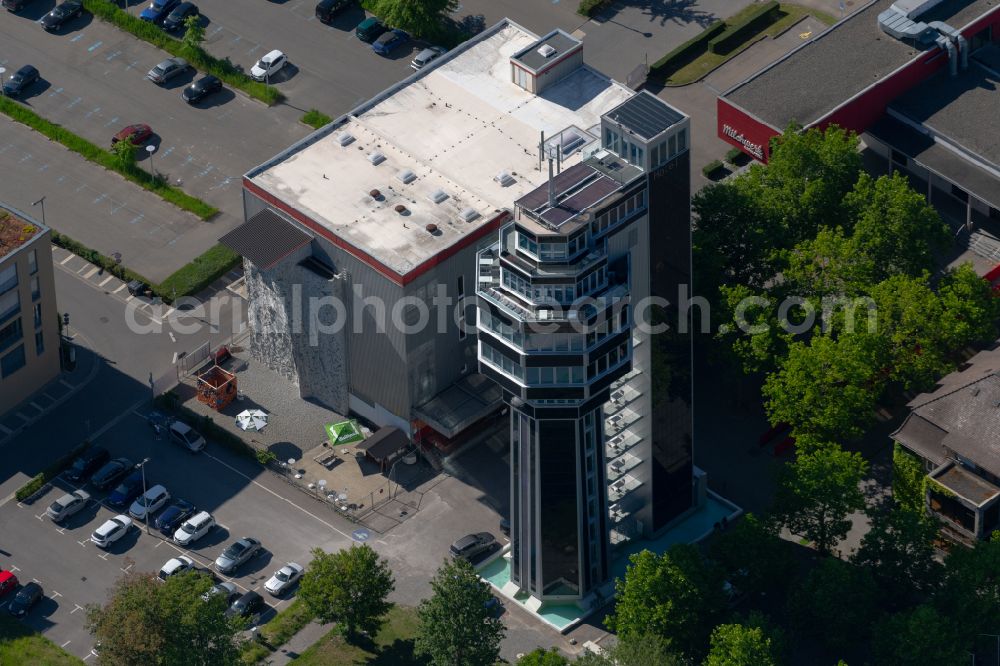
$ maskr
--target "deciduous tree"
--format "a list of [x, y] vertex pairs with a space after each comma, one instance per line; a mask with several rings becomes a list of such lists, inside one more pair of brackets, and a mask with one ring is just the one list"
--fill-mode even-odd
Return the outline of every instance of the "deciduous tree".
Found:
[[705, 561], [696, 547], [686, 544], [677, 544], [661, 555], [645, 550], [631, 556], [625, 577], [616, 582], [617, 599], [614, 612], [606, 621], [609, 629], [624, 637], [652, 634], [666, 639], [671, 650], [696, 658], [703, 654], [709, 635], [725, 607], [722, 571], [718, 566]]
[[709, 653], [702, 666], [777, 666], [781, 663], [778, 651], [772, 640], [761, 627], [741, 624], [721, 624], [712, 631]]
[[471, 565], [463, 559], [444, 562], [431, 581], [432, 596], [422, 601], [418, 607], [419, 627], [415, 645], [417, 653], [427, 656], [435, 666], [450, 666], [457, 664], [472, 666], [492, 666], [499, 657], [500, 644], [505, 633], [505, 626], [489, 606], [492, 594], [487, 583], [480, 579]]
[[878, 624], [873, 636], [873, 647], [875, 662], [883, 666], [923, 666], [928, 664], [955, 666], [969, 663], [969, 652], [954, 625], [952, 618], [943, 615], [931, 605], [926, 604], [888, 616]]
[[363, 6], [381, 19], [388, 26], [402, 29], [418, 37], [426, 37], [433, 36], [440, 31], [442, 23], [449, 13], [457, 10], [458, 6], [457, 0], [364, 0]]
[[832, 557], [823, 559], [792, 593], [789, 600], [789, 614], [793, 621], [797, 633], [815, 637], [831, 651], [841, 651], [867, 639], [876, 611], [876, 589], [869, 572]]
[[393, 605], [386, 599], [394, 587], [393, 576], [386, 560], [380, 557], [366, 543], [331, 553], [327, 553], [318, 548], [313, 550], [313, 558], [301, 580], [298, 595], [319, 620], [326, 622], [337, 622], [337, 626], [347, 638], [354, 639], [360, 630], [370, 634], [376, 633], [384, 621], [384, 617]]
[[182, 38], [182, 42], [185, 47], [191, 51], [196, 52], [200, 50], [205, 37], [205, 30], [200, 16], [196, 14], [186, 18], [184, 22], [185, 32]]
[[869, 468], [860, 454], [845, 451], [834, 445], [807, 453], [801, 453], [794, 462], [785, 467], [779, 481], [775, 502], [775, 514], [793, 533], [800, 534], [813, 541], [820, 552], [829, 553], [837, 542], [845, 537], [851, 526], [848, 515], [865, 508], [864, 497], [859, 485]]
[[917, 602], [936, 589], [942, 574], [942, 566], [934, 557], [933, 541], [939, 528], [928, 516], [889, 505], [884, 505], [870, 511], [871, 528], [862, 538], [860, 546], [852, 558], [854, 564], [868, 569], [883, 592], [883, 598], [889, 607], [901, 608]]
[[728, 530], [717, 535], [710, 546], [711, 557], [724, 568], [728, 581], [740, 591], [752, 595], [783, 590], [791, 580], [795, 569], [795, 561], [790, 550], [792, 544], [779, 538], [777, 526], [773, 522], [761, 519], [752, 513], [748, 513], [730, 526]]

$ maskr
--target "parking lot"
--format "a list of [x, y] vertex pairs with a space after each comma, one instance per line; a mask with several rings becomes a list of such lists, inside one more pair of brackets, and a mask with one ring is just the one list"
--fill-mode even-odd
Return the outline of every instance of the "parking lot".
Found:
[[352, 541], [350, 524], [326, 513], [280, 481], [213, 445], [201, 454], [191, 455], [165, 439], [157, 440], [143, 417], [133, 413], [102, 436], [97, 443], [108, 449], [113, 457], [125, 456], [136, 463], [149, 456], [146, 468], [147, 486], [163, 484], [174, 498], [184, 499], [213, 514], [219, 526], [188, 548], [181, 548], [151, 529], [148, 535], [140, 522], [106, 551], [89, 542], [90, 534], [109, 518], [120, 513], [101, 502], [107, 494], [82, 486], [92, 497], [86, 508], [68, 519], [61, 527], [44, 516], [49, 503], [76, 487], [60, 480], [40, 499], [29, 506], [12, 501], [0, 508], [0, 518], [6, 529], [0, 549], [4, 568], [12, 569], [23, 584], [37, 579], [45, 590], [45, 599], [23, 620], [72, 653], [85, 658], [90, 652], [92, 640], [85, 628], [85, 606], [103, 602], [115, 581], [127, 571], [158, 572], [163, 564], [180, 553], [191, 557], [199, 568], [209, 568], [228, 543], [246, 535], [262, 540], [263, 552], [237, 570], [232, 577], [220, 576], [237, 584], [241, 590], [258, 590], [271, 606], [263, 621], [285, 606], [295, 593], [276, 599], [263, 591], [263, 585], [275, 570], [290, 560], [307, 566], [313, 546], [332, 551], [347, 546]]

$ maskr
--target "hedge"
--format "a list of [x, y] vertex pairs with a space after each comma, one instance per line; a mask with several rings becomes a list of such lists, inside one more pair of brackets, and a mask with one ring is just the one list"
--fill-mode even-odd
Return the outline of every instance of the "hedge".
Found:
[[73, 462], [90, 444], [89, 440], [85, 440], [73, 449], [67, 454], [59, 458], [51, 465], [33, 478], [15, 492], [16, 501], [22, 501], [30, 497], [40, 490], [44, 485], [57, 476]]
[[0, 96], [0, 111], [15, 121], [23, 124], [92, 162], [121, 175], [128, 180], [139, 185], [178, 207], [193, 213], [203, 220], [211, 218], [219, 212], [215, 207], [170, 185], [163, 179], [148, 172], [133, 164], [123, 164], [120, 158], [112, 152], [103, 149], [58, 124], [46, 120], [27, 107], [5, 96]]
[[702, 168], [702, 172], [704, 176], [708, 178], [712, 178], [715, 173], [719, 170], [723, 168], [723, 163], [719, 160], [714, 160], [707, 164]]
[[578, 7], [577, 13], [583, 16], [591, 17], [610, 3], [610, 0], [581, 0]]
[[734, 164], [738, 161], [745, 157], [745, 153], [738, 148], [735, 147], [728, 150], [726, 154], [726, 161]]
[[143, 20], [122, 10], [118, 5], [108, 0], [83, 0], [83, 5], [86, 10], [101, 19], [175, 56], [183, 57], [196, 68], [217, 77], [226, 83], [269, 105], [273, 105], [283, 100], [284, 96], [274, 87], [255, 81], [235, 66], [228, 58], [220, 59], [213, 57], [200, 47], [192, 48], [188, 47], [181, 41], [171, 36], [154, 24]]
[[314, 128], [315, 129], [319, 129], [330, 123], [333, 119], [331, 117], [315, 109], [311, 109], [300, 118], [301, 122]]
[[137, 273], [108, 257], [59, 232], [52, 231], [52, 240], [54, 244], [79, 256], [125, 282], [130, 282], [134, 280], [138, 280], [147, 284], [152, 284], [150, 280]]
[[166, 278], [154, 291], [166, 301], [172, 302], [178, 297], [196, 294], [204, 289], [231, 270], [241, 261], [241, 256], [221, 244], [216, 244]]
[[650, 74], [666, 76], [694, 60], [705, 52], [709, 41], [725, 29], [725, 23], [720, 19], [711, 24], [702, 32], [677, 47], [653, 64], [650, 68]]
[[779, 9], [779, 4], [776, 0], [772, 0], [746, 13], [739, 22], [727, 23], [725, 31], [710, 40], [707, 45], [708, 51], [717, 54], [726, 54], [741, 44], [751, 35], [759, 31], [776, 20]]

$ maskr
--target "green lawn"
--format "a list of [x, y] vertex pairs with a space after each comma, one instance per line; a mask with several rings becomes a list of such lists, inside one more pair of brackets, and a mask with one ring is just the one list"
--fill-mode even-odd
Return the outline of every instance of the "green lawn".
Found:
[[415, 657], [413, 653], [414, 638], [418, 627], [418, 621], [415, 607], [396, 606], [389, 612], [387, 622], [369, 645], [362, 646], [348, 645], [334, 629], [291, 662], [297, 666], [352, 666], [360, 664], [374, 664], [382, 666], [414, 666], [426, 664], [426, 660]]
[[[800, 20], [807, 15], [812, 15], [826, 25], [832, 25], [836, 20], [832, 15], [791, 3], [781, 3], [780, 8], [780, 17], [774, 23], [751, 36], [741, 45], [724, 55], [707, 52], [670, 75], [665, 82], [667, 86], [677, 86], [689, 84], [699, 80], [718, 67], [739, 54], [764, 36], [772, 38]], [[755, 9], [755, 4], [728, 18], [727, 22], [736, 23], [740, 19], [741, 13]]]
[[46, 638], [30, 629], [4, 612], [0, 617], [0, 666], [12, 666], [25, 664], [36, 664], [44, 666], [81, 666], [84, 662], [63, 650]]

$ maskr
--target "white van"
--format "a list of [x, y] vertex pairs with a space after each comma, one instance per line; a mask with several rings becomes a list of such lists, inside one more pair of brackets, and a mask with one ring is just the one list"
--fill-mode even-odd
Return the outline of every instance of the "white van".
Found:
[[193, 453], [201, 451], [206, 445], [206, 441], [202, 435], [186, 424], [180, 421], [175, 421], [171, 423], [169, 430], [169, 438], [174, 442]]

